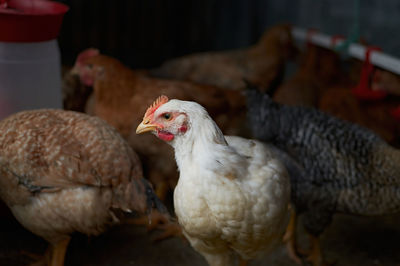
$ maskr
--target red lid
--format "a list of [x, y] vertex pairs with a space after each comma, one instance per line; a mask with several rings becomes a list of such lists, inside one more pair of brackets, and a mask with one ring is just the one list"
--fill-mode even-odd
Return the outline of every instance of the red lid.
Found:
[[61, 3], [44, 0], [0, 0], [0, 41], [7, 42], [37, 42], [55, 39], [58, 35], [64, 14], [68, 11], [69, 7]]

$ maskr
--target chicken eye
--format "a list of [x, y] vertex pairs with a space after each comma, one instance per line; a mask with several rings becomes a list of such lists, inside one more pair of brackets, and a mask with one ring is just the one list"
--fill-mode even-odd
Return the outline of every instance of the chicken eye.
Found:
[[164, 115], [163, 113], [163, 118], [167, 120], [170, 120], [171, 118], [171, 114], [169, 113], [165, 113]]

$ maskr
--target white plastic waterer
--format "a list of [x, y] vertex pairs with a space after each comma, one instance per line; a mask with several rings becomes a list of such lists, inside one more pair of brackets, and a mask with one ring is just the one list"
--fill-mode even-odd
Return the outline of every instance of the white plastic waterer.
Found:
[[61, 65], [59, 47], [56, 39], [62, 22], [62, 17], [69, 8], [59, 3], [42, 0], [0, 0], [0, 115], [1, 119], [17, 111], [41, 108], [62, 108], [61, 77]]

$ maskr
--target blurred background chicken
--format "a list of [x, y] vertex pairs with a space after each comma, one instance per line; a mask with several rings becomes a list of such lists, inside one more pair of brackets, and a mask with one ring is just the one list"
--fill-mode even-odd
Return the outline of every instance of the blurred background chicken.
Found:
[[392, 145], [399, 147], [400, 143], [400, 127], [397, 119], [390, 114], [392, 110], [399, 106], [400, 102], [400, 98], [392, 95], [383, 100], [375, 101], [366, 101], [358, 100], [352, 93], [351, 88], [341, 87], [332, 87], [325, 91], [319, 102], [319, 108], [324, 111], [335, 116], [348, 121], [353, 122], [366, 127], [374, 131]]
[[319, 244], [318, 237], [331, 222], [333, 214], [337, 212], [358, 215], [378, 215], [391, 214], [400, 212], [400, 151], [387, 144], [384, 140], [370, 130], [325, 114], [313, 108], [299, 107], [293, 107], [276, 103], [268, 96], [253, 90], [248, 92], [249, 120], [254, 136], [259, 139], [274, 144], [286, 155], [281, 157], [290, 173], [296, 173], [291, 175], [292, 194], [292, 200], [296, 213], [303, 215], [303, 224], [306, 230], [311, 237], [312, 243], [308, 259], [315, 265], [319, 265], [323, 262]]
[[316, 64], [317, 60], [316, 49], [312, 49], [308, 48], [306, 52], [300, 55], [300, 60], [299, 65], [296, 71], [289, 79], [284, 81], [276, 90], [273, 94], [273, 99], [278, 102], [293, 105], [316, 106], [318, 100], [319, 94], [318, 88], [316, 82]]
[[194, 102], [173, 99], [169, 101], [167, 97], [161, 96], [147, 109], [142, 122], [137, 128], [136, 133], [152, 132], [159, 138], [173, 146], [180, 174], [179, 180], [174, 192], [174, 205], [177, 216], [185, 234], [194, 249], [204, 256], [210, 266], [227, 266], [234, 265], [233, 254], [237, 254], [243, 260], [249, 260], [264, 252], [270, 252], [281, 240], [287, 223], [290, 192], [289, 178], [284, 167], [270, 152], [267, 146], [258, 141], [224, 135], [202, 106]]
[[86, 86], [80, 82], [80, 77], [70, 71], [72, 67], [64, 67], [62, 75], [62, 89], [63, 105], [63, 109], [66, 110], [81, 112], [85, 112], [85, 108], [90, 105], [88, 102], [89, 98], [92, 93], [92, 87]]
[[399, 76], [388, 71], [387, 71], [377, 68], [374, 72], [371, 82], [371, 89], [374, 90], [382, 90], [388, 92], [389, 94], [396, 95], [400, 95], [400, 78]]
[[346, 83], [347, 76], [345, 74], [338, 54], [332, 51], [317, 46], [309, 43], [300, 54], [295, 73], [283, 82], [272, 95], [274, 100], [280, 103], [292, 105], [297, 105], [313, 107], [317, 107], [320, 99], [327, 88], [336, 85]]
[[330, 114], [345, 120], [361, 125], [370, 129], [376, 133], [392, 145], [400, 148], [400, 128], [397, 117], [393, 115], [393, 111], [400, 106], [400, 98], [396, 93], [400, 83], [395, 83], [399, 78], [395, 75], [389, 72], [378, 69], [375, 70], [368, 85], [370, 91], [383, 91], [388, 93], [388, 96], [382, 99], [370, 100], [359, 99], [352, 91], [357, 85], [360, 79], [361, 65], [359, 61], [353, 60], [350, 65], [350, 70], [347, 76], [347, 82], [344, 82], [327, 86], [325, 88], [319, 99], [318, 108]]
[[207, 52], [180, 57], [163, 63], [161, 67], [152, 71], [151, 74], [157, 77], [185, 80], [237, 90], [246, 88], [243, 79], [245, 79], [260, 86], [260, 88], [275, 88], [283, 79], [286, 61], [295, 54], [295, 50], [289, 25], [277, 25], [267, 30], [256, 44], [250, 47], [231, 51]]
[[23, 226], [35, 234], [42, 237], [50, 243], [46, 261], [48, 265], [58, 266], [64, 265], [64, 258], [72, 232], [79, 232], [89, 235], [101, 234], [108, 226], [118, 223], [121, 217], [121, 212], [131, 212], [136, 211], [143, 214], [154, 206], [164, 212], [164, 208], [155, 195], [149, 183], [143, 178], [141, 164], [138, 157], [118, 133], [101, 119], [74, 112], [58, 110], [39, 110], [21, 112], [7, 118], [0, 123], [0, 196]]
[[396, 117], [391, 114], [396, 107], [400, 106], [400, 102], [399, 97], [395, 95], [398, 90], [400, 82], [397, 76], [389, 72], [376, 69], [371, 79], [370, 86], [372, 90], [378, 90], [385, 91], [391, 94], [383, 100], [371, 101], [360, 100], [352, 93], [352, 89], [356, 86], [360, 78], [361, 64], [359, 60], [347, 60], [343, 63], [338, 52], [328, 50], [309, 43], [301, 55], [296, 72], [281, 84], [273, 95], [273, 99], [280, 103], [298, 106], [306, 106], [318, 108], [330, 114], [340, 118], [366, 127], [372, 130], [387, 141], [392, 145], [399, 146], [399, 138], [400, 128], [397, 122]]
[[[160, 198], [165, 199], [167, 190], [175, 186], [177, 178], [177, 173], [172, 151], [165, 143], [155, 141], [150, 135], [136, 136], [134, 132], [135, 127], [140, 123], [142, 116], [146, 109], [158, 95], [162, 94], [186, 100], [195, 100], [205, 105], [210, 111], [219, 126], [227, 133], [244, 135], [248, 134], [245, 125], [245, 100], [243, 95], [239, 92], [206, 85], [199, 85], [188, 82], [167, 80], [148, 77], [145, 72], [132, 70], [114, 58], [99, 54], [97, 50], [89, 49], [79, 55], [73, 71], [79, 74], [82, 83], [88, 86], [93, 86], [93, 94], [89, 100], [90, 106], [85, 108], [91, 114], [101, 117], [116, 128], [140, 156], [144, 166], [145, 174], [155, 186]], [[82, 56], [86, 54], [91, 56]]]

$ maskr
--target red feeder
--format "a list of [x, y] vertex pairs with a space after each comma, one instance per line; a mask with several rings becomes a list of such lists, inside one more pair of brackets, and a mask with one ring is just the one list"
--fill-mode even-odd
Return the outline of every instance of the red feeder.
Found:
[[380, 100], [386, 97], [387, 93], [386, 91], [378, 91], [380, 90], [375, 91], [371, 89], [370, 84], [370, 79], [372, 75], [374, 70], [374, 66], [370, 62], [370, 53], [373, 51], [381, 51], [380, 47], [368, 47], [366, 51], [364, 64], [362, 68], [361, 75], [359, 83], [356, 87], [351, 90], [353, 94], [357, 99], [367, 101], [373, 101]]
[[345, 37], [341, 35], [333, 35], [331, 39], [331, 47], [335, 48], [338, 42], [346, 40], [345, 39]]
[[57, 43], [57, 38], [64, 15], [69, 9], [65, 4], [44, 0], [0, 0], [0, 120], [12, 113], [23, 110], [43, 108], [62, 108], [61, 83], [61, 66], [59, 49]]
[[68, 11], [69, 7], [61, 3], [44, 0], [0, 0], [0, 41], [7, 42], [40, 42], [55, 39], [58, 35], [64, 14]]

